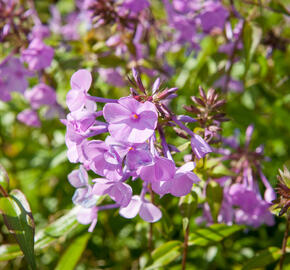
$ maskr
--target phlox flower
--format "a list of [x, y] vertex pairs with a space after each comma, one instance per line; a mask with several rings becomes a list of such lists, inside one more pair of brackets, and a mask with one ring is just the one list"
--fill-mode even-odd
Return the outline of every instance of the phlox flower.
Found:
[[104, 106], [103, 113], [105, 119], [109, 124], [108, 129], [111, 136], [118, 140], [127, 142], [132, 143], [143, 143], [152, 136], [155, 130], [157, 123], [158, 115], [154, 104], [148, 101], [142, 103], [136, 100], [132, 97], [119, 98], [118, 103], [108, 103]]
[[17, 119], [21, 122], [27, 125], [28, 126], [36, 127], [40, 127], [41, 125], [40, 121], [38, 117], [37, 112], [34, 111], [30, 109], [27, 109], [21, 112], [17, 115]]
[[29, 69], [33, 71], [37, 71], [45, 68], [49, 66], [50, 66], [52, 60], [54, 55], [54, 49], [49, 46], [45, 45], [41, 38], [34, 38], [30, 43], [27, 49], [23, 50], [21, 56], [21, 57], [23, 61], [28, 63], [28, 65]]
[[162, 216], [160, 209], [153, 204], [144, 199], [137, 195], [133, 196], [130, 202], [127, 206], [128, 207], [121, 207], [119, 212], [122, 217], [130, 219], [133, 218], [139, 213], [140, 217], [144, 220], [151, 223], [158, 221]]

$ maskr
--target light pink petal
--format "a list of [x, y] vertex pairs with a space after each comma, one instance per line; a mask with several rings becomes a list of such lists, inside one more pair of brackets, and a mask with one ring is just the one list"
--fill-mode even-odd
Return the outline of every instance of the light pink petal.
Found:
[[140, 209], [139, 214], [142, 219], [148, 222], [152, 223], [157, 221], [162, 217], [162, 213], [159, 208], [154, 205], [151, 203], [147, 202], [143, 202]]
[[129, 219], [134, 218], [138, 213], [140, 209], [141, 205], [141, 201], [139, 196], [135, 195], [136, 196], [133, 196], [129, 204], [125, 207], [121, 207], [119, 212], [121, 216], [122, 216]]
[[109, 196], [117, 203], [124, 207], [125, 207], [130, 203], [132, 196], [132, 188], [127, 184], [121, 182], [117, 182], [111, 186], [108, 192]]
[[95, 183], [92, 190], [92, 193], [99, 196], [107, 194], [112, 185], [107, 179], [99, 178], [101, 179], [95, 179], [93, 180]]
[[92, 77], [90, 72], [84, 69], [80, 69], [72, 75], [70, 83], [72, 88], [72, 89], [76, 89], [88, 91], [91, 85], [92, 81]]
[[108, 103], [104, 106], [103, 111], [103, 115], [106, 121], [112, 124], [117, 123], [118, 123], [127, 119], [131, 116], [131, 112], [126, 108], [122, 106], [119, 104]]
[[75, 111], [79, 109], [84, 105], [86, 98], [85, 94], [80, 90], [74, 89], [73, 89], [69, 91], [66, 97], [66, 103], [70, 111]]
[[79, 223], [86, 225], [91, 223], [94, 219], [97, 219], [97, 209], [96, 207], [90, 208], [84, 208], [82, 207], [79, 211], [77, 215], [77, 219]]
[[172, 181], [172, 185], [170, 189], [170, 193], [174, 196], [179, 197], [184, 196], [191, 192], [193, 182], [186, 174], [182, 174], [178, 176]]
[[142, 103], [138, 102], [137, 100], [132, 97], [122, 97], [124, 98], [120, 98], [118, 102], [119, 104], [131, 112], [136, 113], [137, 113], [139, 108], [142, 107]]
[[187, 172], [193, 171], [193, 170], [195, 167], [195, 163], [193, 162], [188, 162], [186, 163], [177, 170], [176, 173]]

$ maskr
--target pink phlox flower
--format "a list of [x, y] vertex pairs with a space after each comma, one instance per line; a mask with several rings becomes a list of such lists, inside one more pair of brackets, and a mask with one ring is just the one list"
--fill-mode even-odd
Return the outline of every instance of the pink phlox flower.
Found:
[[199, 135], [195, 134], [194, 135], [191, 139], [191, 146], [194, 153], [198, 159], [200, 159], [204, 157], [207, 154], [211, 152], [212, 152], [212, 150], [208, 143], [205, 142]]
[[91, 224], [88, 230], [90, 232], [92, 232], [94, 229], [97, 223], [98, 215], [98, 210], [97, 206], [93, 206], [95, 207], [87, 208], [81, 207], [78, 209], [77, 218], [78, 222], [85, 225]]
[[26, 69], [25, 68], [19, 59], [14, 57], [7, 57], [0, 65], [0, 99], [4, 101], [9, 101], [11, 98], [10, 93], [14, 91], [17, 92], [24, 93], [24, 92], [28, 86], [27, 76], [28, 77], [32, 76], [32, 73]]
[[147, 143], [133, 144], [119, 141], [115, 140], [112, 136], [108, 136], [106, 139], [106, 143], [112, 147], [113, 147], [120, 157], [123, 160], [124, 164], [128, 170], [130, 172], [135, 176], [137, 176], [136, 170], [137, 170], [141, 167], [147, 165], [151, 163], [153, 159], [151, 152], [150, 154], [149, 144]]
[[155, 156], [152, 163], [148, 165], [141, 167], [139, 174], [141, 179], [149, 183], [153, 183], [163, 181], [169, 181], [173, 179], [175, 174], [175, 163], [171, 160], [167, 158], [159, 156]]
[[92, 192], [92, 186], [89, 184], [87, 171], [86, 171], [82, 165], [78, 170], [74, 170], [68, 175], [68, 179], [71, 185], [76, 188], [76, 190], [74, 194], [72, 199], [74, 204], [79, 205], [83, 206], [81, 207], [89, 208], [95, 205], [97, 201], [98, 197], [93, 193]]
[[155, 205], [144, 199], [141, 199], [139, 195], [134, 195], [131, 200], [129, 204], [125, 207], [121, 207], [119, 212], [122, 217], [130, 219], [133, 218], [139, 213], [140, 217], [144, 220], [151, 223], [156, 222], [162, 217], [162, 213], [159, 208], [155, 206]]
[[153, 134], [156, 128], [158, 115], [154, 104], [148, 101], [143, 103], [139, 102], [132, 97], [119, 98], [118, 103], [109, 103], [104, 106], [103, 110], [103, 114], [105, 119], [109, 124], [108, 129], [112, 137], [113, 137], [121, 141], [132, 143], [143, 143], [150, 138]]
[[18, 114], [17, 117], [18, 120], [28, 126], [36, 127], [40, 127], [41, 125], [37, 112], [34, 111], [30, 109], [26, 109]]
[[52, 47], [45, 45], [41, 38], [34, 38], [30, 43], [27, 49], [23, 50], [21, 56], [22, 60], [28, 63], [28, 65], [29, 69], [33, 71], [37, 71], [45, 68], [49, 66], [50, 66], [52, 60], [54, 55], [54, 51]]
[[72, 88], [68, 93], [66, 97], [66, 102], [68, 107], [70, 111], [76, 111], [81, 109], [85, 106], [90, 107], [93, 105], [91, 105], [92, 101], [88, 99], [88, 95], [87, 93], [91, 85], [92, 81], [92, 77], [90, 72], [84, 69], [80, 69], [72, 75], [70, 83]]
[[32, 90], [28, 91], [25, 92], [25, 96], [28, 101], [29, 101], [32, 108], [34, 109], [38, 109], [40, 106], [45, 105], [52, 105], [56, 103], [56, 94], [54, 90], [49, 86], [43, 83], [40, 83], [32, 88]]
[[200, 180], [197, 175], [192, 172], [195, 167], [195, 163], [193, 162], [189, 162], [178, 168], [176, 169], [174, 177], [171, 180], [167, 181], [160, 181], [158, 182], [156, 181], [152, 183], [152, 189], [157, 193], [162, 196], [165, 194], [169, 193], [173, 195], [174, 196], [179, 197], [184, 196], [191, 192], [193, 184], [197, 184]]
[[126, 207], [130, 202], [132, 197], [132, 188], [127, 184], [120, 181], [113, 181], [103, 178], [98, 178], [100, 179], [95, 179], [93, 180], [94, 184], [93, 189], [93, 193], [96, 195], [108, 195], [117, 203], [122, 207]]
[[121, 179], [123, 175], [122, 166], [122, 161], [117, 152], [108, 146], [105, 142], [98, 140], [92, 140], [90, 141], [85, 141], [82, 147], [82, 151], [84, 159], [84, 163], [92, 170], [97, 174], [103, 176], [112, 181], [117, 181]]

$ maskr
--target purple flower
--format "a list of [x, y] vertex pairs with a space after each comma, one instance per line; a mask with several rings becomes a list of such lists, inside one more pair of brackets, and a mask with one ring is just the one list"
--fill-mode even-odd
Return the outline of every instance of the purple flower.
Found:
[[41, 83], [37, 85], [31, 90], [25, 92], [25, 96], [26, 98], [30, 103], [32, 108], [34, 109], [38, 109], [40, 106], [45, 105], [52, 105], [56, 103], [56, 94], [54, 90], [49, 86], [43, 83]]
[[122, 177], [122, 167], [121, 160], [117, 153], [111, 149], [109, 147], [105, 142], [98, 140], [93, 140], [89, 141], [85, 141], [82, 147], [82, 154], [85, 160], [85, 164], [93, 170], [98, 175], [104, 176], [108, 179], [114, 181], [119, 181]]
[[195, 166], [194, 162], [188, 162], [181, 167], [177, 169], [173, 178], [168, 181], [160, 181], [158, 182], [156, 181], [152, 183], [152, 190], [162, 196], [168, 193], [172, 194], [174, 196], [179, 197], [184, 196], [191, 192], [193, 184], [199, 182], [200, 180], [197, 176], [197, 175], [192, 172]]
[[49, 46], [45, 45], [41, 38], [34, 38], [30, 43], [27, 49], [23, 50], [22, 53], [22, 60], [28, 63], [29, 69], [33, 71], [37, 71], [45, 68], [49, 66], [50, 66], [52, 60], [54, 55], [54, 49]]
[[104, 195], [108, 194], [112, 199], [122, 207], [126, 207], [130, 202], [132, 197], [132, 189], [129, 185], [122, 182], [116, 181], [111, 181], [107, 179], [101, 178], [103, 179], [94, 179], [93, 182], [95, 183], [93, 187], [93, 193], [96, 195]]
[[92, 81], [92, 77], [90, 72], [84, 69], [81, 69], [76, 72], [72, 75], [70, 83], [72, 88], [68, 93], [66, 99], [66, 103], [70, 111], [76, 111], [83, 108], [86, 104], [88, 101], [87, 97], [87, 93], [91, 85]]
[[21, 112], [17, 115], [17, 119], [21, 122], [27, 125], [28, 126], [36, 127], [40, 127], [41, 125], [40, 121], [36, 112], [30, 109], [27, 109]]
[[123, 0], [122, 4], [120, 5], [119, 10], [118, 10], [120, 14], [125, 14], [129, 12], [133, 13], [135, 15], [140, 12], [146, 8], [147, 8], [151, 5], [150, 4], [148, 0], [137, 0], [139, 1], [133, 0]]
[[103, 114], [105, 119], [109, 124], [108, 129], [112, 137], [116, 138], [117, 140], [124, 141], [131, 143], [143, 143], [152, 136], [156, 127], [158, 115], [154, 104], [148, 101], [144, 103], [139, 102], [132, 97], [126, 97], [119, 99], [117, 104], [110, 103], [105, 105], [103, 110]]
[[121, 216], [125, 217], [130, 219], [133, 218], [139, 213], [140, 217], [144, 220], [151, 223], [158, 221], [162, 216], [160, 209], [151, 203], [143, 199], [143, 200], [139, 197], [141, 196], [134, 195], [136, 196], [133, 196], [130, 202], [127, 207], [121, 207], [119, 212]]
[[194, 135], [191, 139], [191, 146], [194, 153], [198, 159], [199, 159], [203, 158], [206, 154], [212, 152], [212, 150], [211, 148], [199, 135], [195, 134]]
[[228, 18], [229, 14], [229, 12], [224, 8], [220, 2], [214, 1], [206, 1], [201, 9], [201, 14], [197, 17], [200, 19], [202, 28], [204, 32], [208, 33], [215, 28], [218, 28], [223, 29], [227, 18]]
[[13, 91], [17, 92], [24, 93], [24, 92], [28, 86], [27, 76], [28, 77], [32, 75], [27, 69], [26, 70], [20, 60], [14, 57], [7, 57], [0, 65], [0, 99], [4, 101], [8, 101], [11, 99], [10, 92], [14, 92]]
[[120, 73], [120, 69], [108, 68], [99, 68], [98, 70], [100, 75], [105, 82], [114, 86], [121, 87], [125, 86], [125, 83]]
[[77, 205], [81, 205], [82, 207], [89, 208], [95, 205], [97, 201], [97, 197], [96, 195], [92, 193], [92, 188], [88, 181], [88, 176], [87, 172], [84, 168], [83, 166], [80, 166], [79, 170], [75, 170], [71, 172], [68, 176], [68, 179], [71, 185], [76, 188], [76, 190], [73, 196], [73, 203]]
[[163, 181], [169, 181], [173, 179], [175, 174], [175, 163], [171, 160], [164, 157], [160, 157], [156, 156], [157, 157], [154, 157], [153, 163], [146, 166], [141, 167], [140, 172], [140, 178], [145, 181], [151, 183]]
[[77, 219], [79, 223], [86, 225], [91, 224], [88, 230], [90, 232], [92, 232], [94, 229], [97, 223], [98, 215], [98, 209], [95, 205], [95, 207], [89, 208], [80, 207], [78, 212], [77, 215]]

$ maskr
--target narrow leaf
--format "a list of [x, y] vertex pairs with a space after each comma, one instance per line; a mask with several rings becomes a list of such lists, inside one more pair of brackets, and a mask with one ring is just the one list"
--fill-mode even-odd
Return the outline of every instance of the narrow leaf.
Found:
[[236, 225], [226, 226], [228, 225], [222, 224], [214, 224], [206, 228], [199, 229], [189, 235], [189, 245], [194, 245], [205, 246], [222, 241], [224, 238], [228, 237], [236, 232], [241, 230], [245, 228], [244, 226]]
[[92, 234], [88, 233], [85, 233], [87, 234], [82, 235], [74, 240], [73, 242], [64, 253], [60, 259], [55, 269], [56, 270], [71, 270], [75, 269], [75, 267], [87, 245], [87, 243]]
[[259, 268], [263, 268], [271, 263], [275, 262], [276, 261], [280, 258], [281, 254], [281, 252], [280, 248], [276, 247], [270, 247], [265, 250], [259, 253], [252, 258], [248, 261], [246, 263], [242, 269], [243, 270], [247, 270]]

